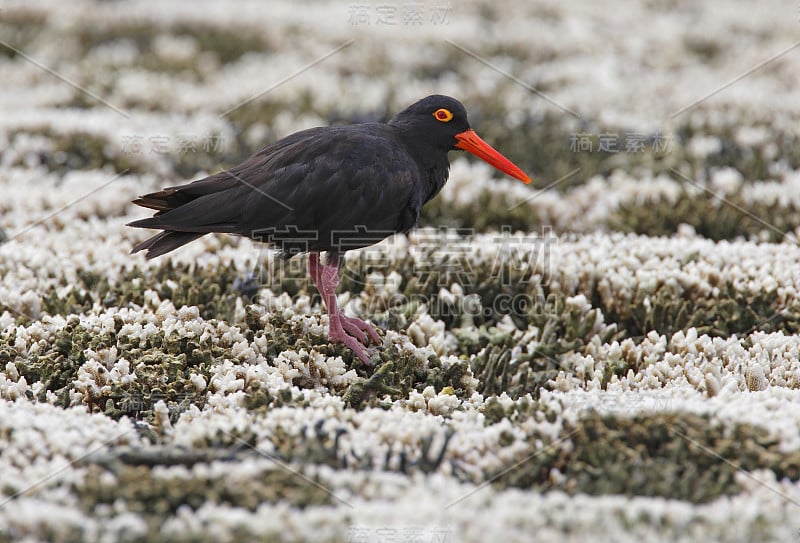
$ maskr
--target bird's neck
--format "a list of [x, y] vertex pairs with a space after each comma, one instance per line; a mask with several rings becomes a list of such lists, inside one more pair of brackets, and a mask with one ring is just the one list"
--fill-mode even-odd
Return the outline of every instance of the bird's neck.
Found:
[[441, 160], [420, 166], [423, 175], [428, 183], [429, 191], [425, 202], [431, 199], [439, 193], [445, 184], [449, 176], [449, 171], [450, 163], [445, 152]]
[[419, 137], [409, 133], [407, 138], [401, 128], [399, 131], [401, 140], [418, 167], [423, 181], [426, 185], [428, 193], [422, 203], [426, 202], [435, 196], [443, 187], [449, 177], [449, 170], [448, 149], [432, 147], [428, 144], [420, 141]]

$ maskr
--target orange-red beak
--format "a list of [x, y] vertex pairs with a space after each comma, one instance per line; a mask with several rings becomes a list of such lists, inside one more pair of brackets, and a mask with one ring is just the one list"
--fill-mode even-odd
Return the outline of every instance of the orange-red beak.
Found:
[[474, 130], [470, 129], [460, 133], [455, 136], [458, 141], [457, 148], [467, 151], [475, 155], [499, 170], [527, 184], [531, 183], [531, 179], [518, 167], [493, 148], [478, 136]]

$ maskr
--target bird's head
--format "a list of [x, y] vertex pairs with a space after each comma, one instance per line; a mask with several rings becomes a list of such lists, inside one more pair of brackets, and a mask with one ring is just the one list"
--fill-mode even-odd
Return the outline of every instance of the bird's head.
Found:
[[464, 106], [456, 99], [442, 95], [431, 95], [413, 104], [398, 114], [389, 123], [403, 128], [420, 142], [431, 148], [443, 148], [449, 150], [465, 150], [477, 156], [499, 170], [526, 183], [530, 183], [531, 179], [520, 169], [479, 137], [470, 126]]

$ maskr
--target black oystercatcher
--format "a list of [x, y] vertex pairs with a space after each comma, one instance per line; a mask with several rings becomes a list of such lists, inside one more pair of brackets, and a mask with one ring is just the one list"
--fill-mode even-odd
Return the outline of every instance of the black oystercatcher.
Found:
[[[164, 230], [134, 247], [132, 252], [146, 250], [148, 259], [165, 254], [208, 233], [238, 234], [269, 243], [287, 256], [309, 251], [308, 271], [329, 311], [329, 340], [346, 344], [365, 364], [371, 361], [365, 345], [381, 340], [373, 327], [360, 319], [348, 317], [337, 306], [336, 293], [341, 255], [347, 250], [369, 246], [395, 233], [409, 231], [417, 222], [421, 207], [439, 192], [449, 176], [448, 151], [467, 150], [498, 169], [528, 184], [530, 177], [486, 143], [470, 127], [464, 105], [449, 96], [435, 95], [424, 98], [406, 109], [387, 123], [368, 123], [337, 127], [321, 127], [300, 131], [262, 149], [237, 166], [194, 182], [143, 195], [132, 203], [157, 211], [153, 217], [134, 221], [129, 226]], [[327, 263], [319, 261], [322, 251], [327, 252]]]

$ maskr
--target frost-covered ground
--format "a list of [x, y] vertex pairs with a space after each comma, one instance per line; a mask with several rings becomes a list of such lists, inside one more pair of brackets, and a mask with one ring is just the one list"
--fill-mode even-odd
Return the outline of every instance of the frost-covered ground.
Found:
[[[0, 541], [488, 541], [800, 541], [800, 145], [800, 9], [796, 1], [738, 2], [461, 2], [43, 2], [3, 2], [0, 12]], [[151, 263], [128, 251], [147, 234], [123, 225], [146, 214], [129, 203], [137, 195], [232, 165], [265, 143], [307, 126], [383, 119], [431, 92], [450, 94], [464, 101], [479, 134], [537, 178], [531, 187], [504, 178], [474, 159], [454, 154], [450, 184], [426, 209], [420, 230], [348, 255], [339, 301], [348, 311], [370, 317], [383, 331], [375, 367], [366, 367], [345, 348], [326, 342], [327, 317], [305, 275], [303, 258], [281, 263], [250, 240], [210, 236]]]

